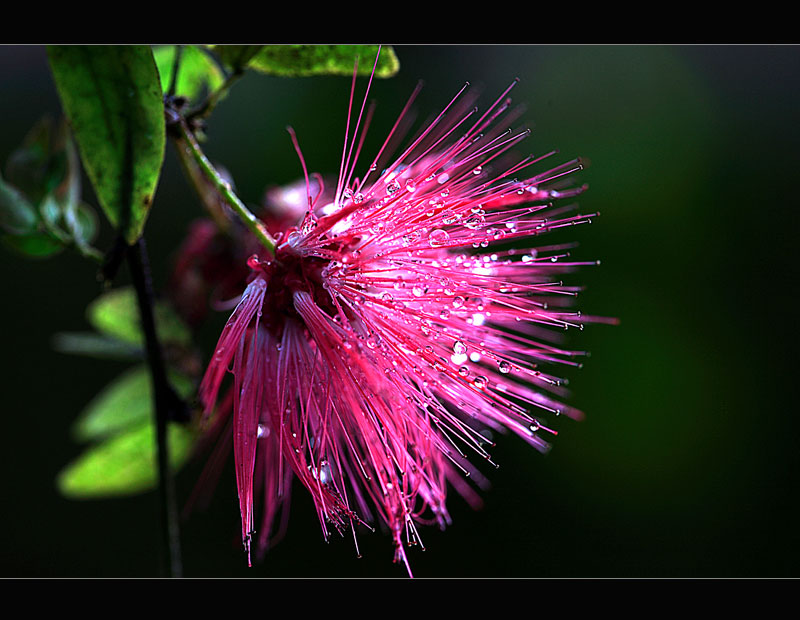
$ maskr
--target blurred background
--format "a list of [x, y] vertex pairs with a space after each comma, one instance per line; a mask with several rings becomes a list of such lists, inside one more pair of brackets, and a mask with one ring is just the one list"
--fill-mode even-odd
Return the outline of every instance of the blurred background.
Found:
[[[585, 422], [559, 421], [553, 450], [544, 457], [513, 436], [501, 438], [492, 454], [500, 469], [486, 472], [492, 482], [484, 509], [474, 512], [454, 493], [450, 505], [454, 524], [445, 531], [422, 529], [426, 550], [409, 553], [417, 577], [778, 577], [799, 575], [798, 410], [794, 396], [796, 262], [792, 259], [798, 221], [797, 166], [800, 141], [800, 48], [789, 46], [480, 46], [396, 46], [400, 75], [374, 83], [371, 96], [379, 105], [364, 149], [365, 159], [377, 149], [418, 80], [426, 82], [417, 104], [422, 118], [444, 106], [466, 81], [483, 90], [484, 108], [517, 76], [514, 100], [527, 104], [525, 118], [534, 129], [524, 154], [560, 149], [563, 160], [582, 155], [592, 163], [579, 177], [591, 187], [579, 200], [583, 212], [601, 211], [593, 223], [550, 237], [581, 242], [574, 255], [603, 262], [571, 278], [588, 286], [579, 303], [582, 312], [619, 317], [620, 326], [591, 326], [570, 336], [570, 345], [593, 352], [583, 369], [569, 373], [572, 403], [587, 413]], [[86, 331], [85, 306], [101, 292], [93, 265], [68, 252], [47, 260], [25, 260], [0, 247], [3, 413], [1, 462], [0, 577], [151, 576], [158, 574], [158, 509], [155, 492], [122, 499], [78, 501], [61, 498], [53, 482], [59, 470], [84, 449], [70, 438], [70, 425], [95, 394], [129, 365], [55, 353], [50, 342], [55, 331]], [[302, 173], [285, 127], [295, 127], [310, 171], [337, 173], [350, 85], [347, 77], [284, 79], [252, 74], [238, 83], [209, 120], [208, 156], [228, 167], [245, 202], [259, 203], [266, 186], [295, 181]], [[288, 536], [258, 565], [248, 570], [239, 539], [239, 516], [233, 468], [227, 467], [208, 511], [192, 515], [181, 527], [186, 577], [404, 577], [404, 568], [392, 564], [392, 540], [382, 533], [359, 535], [363, 559], [357, 559], [350, 537], [324, 542], [309, 499], [295, 485]], [[43, 47], [0, 47], [0, 162], [4, 162], [40, 116], [61, 114]], [[157, 287], [163, 291], [171, 258], [200, 207], [169, 148], [146, 235]], [[177, 478], [180, 500], [187, 498], [200, 469], [188, 466]], [[105, 223], [96, 247], [107, 248], [111, 238]], [[219, 321], [206, 336], [213, 345]], [[96, 205], [87, 182], [84, 196]]]

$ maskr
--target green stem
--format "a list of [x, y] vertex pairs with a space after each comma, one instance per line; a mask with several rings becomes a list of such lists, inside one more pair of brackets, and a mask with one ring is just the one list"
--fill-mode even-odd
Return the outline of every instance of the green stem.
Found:
[[257, 237], [260, 242], [271, 254], [275, 255], [276, 240], [270, 235], [265, 226], [244, 204], [233, 191], [229, 183], [224, 180], [205, 155], [199, 145], [195, 137], [188, 127], [184, 119], [180, 119], [176, 126], [183, 143], [182, 147], [186, 148], [205, 176], [252, 233]]

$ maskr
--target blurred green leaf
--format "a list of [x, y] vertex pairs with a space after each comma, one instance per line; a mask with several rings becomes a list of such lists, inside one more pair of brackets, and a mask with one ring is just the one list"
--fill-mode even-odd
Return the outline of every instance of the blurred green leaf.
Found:
[[66, 354], [85, 355], [90, 357], [125, 360], [138, 359], [143, 358], [143, 349], [139, 346], [93, 332], [60, 332], [53, 335], [52, 345], [55, 351]]
[[45, 116], [29, 132], [22, 145], [11, 154], [6, 165], [6, 173], [8, 181], [22, 192], [33, 205], [38, 205], [49, 195], [54, 195], [60, 204], [75, 204], [80, 200], [81, 186], [79, 160], [68, 126], [64, 121], [56, 129], [51, 118]]
[[91, 325], [101, 332], [129, 343], [142, 344], [143, 340], [134, 288], [129, 287], [112, 290], [95, 299], [87, 308], [87, 317]]
[[80, 203], [81, 185], [79, 159], [67, 125], [63, 123], [55, 131], [49, 118], [45, 118], [38, 122], [28, 134], [22, 146], [13, 153], [6, 167], [14, 181], [7, 183], [0, 178], [0, 228], [11, 234], [3, 239], [5, 245], [28, 257], [48, 257], [73, 244], [84, 255], [101, 256], [90, 244], [97, 230], [97, 223], [92, 208]]
[[[183, 47], [181, 54], [179, 71], [174, 94], [185, 97], [190, 100], [195, 99], [203, 93], [204, 89], [213, 90], [219, 87], [223, 83], [224, 78], [218, 66], [206, 53], [194, 46], [188, 45]], [[159, 72], [162, 91], [167, 92], [172, 79], [172, 75], [177, 47], [176, 45], [154, 47], [154, 56]]]
[[[132, 495], [155, 488], [157, 481], [157, 469], [155, 449], [155, 432], [152, 422], [147, 422], [123, 432], [97, 445], [92, 446], [58, 474], [56, 484], [61, 494], [74, 499], [86, 499]], [[191, 429], [179, 424], [170, 424], [168, 428], [168, 439], [170, 450], [170, 461], [172, 468], [176, 470], [188, 460], [195, 436]]]
[[[73, 428], [75, 438], [80, 441], [103, 438], [152, 419], [153, 399], [151, 378], [146, 366], [138, 366], [121, 375], [102, 390], [80, 415]], [[169, 377], [171, 383], [179, 395], [184, 398], [188, 397], [193, 389], [192, 383], [184, 377], [172, 372]]]
[[102, 208], [113, 225], [123, 233], [127, 241], [132, 244], [140, 237], [150, 209], [163, 162], [165, 145], [165, 126], [161, 86], [152, 51], [149, 46], [48, 46], [48, 53], [52, 70], [64, 110], [75, 134], [84, 164]]
[[21, 235], [35, 231], [38, 219], [35, 209], [21, 192], [6, 182], [0, 176], [0, 229], [12, 235]]
[[[378, 50], [378, 45], [268, 45], [258, 52], [249, 63], [248, 67], [260, 72], [272, 75], [287, 77], [301, 77], [319, 75], [352, 75], [356, 56], [359, 58], [358, 75], [367, 75], [371, 73]], [[385, 78], [395, 75], [399, 70], [399, 61], [393, 49], [388, 46], [383, 46], [375, 73], [376, 77]]]
[[[129, 343], [140, 345], [144, 343], [140, 322], [135, 290], [131, 287], [122, 287], [105, 293], [90, 303], [87, 309], [87, 319], [98, 331]], [[191, 337], [189, 329], [167, 303], [158, 301], [154, 310], [157, 330], [160, 340], [165, 343], [189, 344]]]
[[213, 49], [219, 57], [221, 61], [233, 71], [240, 71], [245, 68], [255, 55], [266, 46], [260, 45], [217, 45]]
[[62, 242], [46, 233], [35, 232], [23, 235], [3, 235], [1, 238], [4, 245], [10, 249], [29, 258], [45, 258], [53, 255], [63, 250], [64, 246]]

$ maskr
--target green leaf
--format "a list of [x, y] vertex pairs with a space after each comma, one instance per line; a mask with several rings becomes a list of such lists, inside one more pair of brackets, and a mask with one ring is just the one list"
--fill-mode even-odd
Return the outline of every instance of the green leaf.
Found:
[[143, 348], [117, 339], [92, 332], [60, 332], [53, 335], [52, 344], [54, 350], [66, 354], [82, 355], [97, 358], [124, 360], [140, 360], [143, 356]]
[[0, 229], [12, 235], [20, 235], [36, 231], [38, 217], [35, 209], [21, 192], [6, 182], [0, 176]]
[[[157, 469], [155, 449], [155, 431], [151, 421], [130, 429], [88, 449], [58, 474], [56, 483], [59, 490], [64, 496], [75, 499], [91, 499], [132, 495], [155, 488], [157, 481]], [[170, 462], [173, 469], [177, 470], [188, 460], [196, 435], [186, 426], [170, 423], [167, 434], [170, 450]]]
[[[367, 75], [371, 73], [378, 50], [378, 45], [270, 45], [264, 47], [249, 63], [248, 67], [263, 73], [286, 77], [301, 77], [319, 75], [352, 75], [356, 56], [359, 56], [358, 75]], [[399, 71], [399, 62], [393, 48], [383, 45], [375, 75], [382, 78], [391, 77]]]
[[[224, 78], [218, 66], [206, 53], [194, 46], [184, 46], [181, 54], [179, 71], [174, 94], [192, 100], [200, 96], [206, 88], [209, 92], [219, 87], [222, 83]], [[168, 90], [172, 77], [172, 73], [177, 46], [170, 45], [168, 46], [158, 46], [153, 50], [156, 63], [159, 71], [161, 87], [164, 92]]]
[[[105, 293], [90, 303], [87, 309], [87, 318], [94, 327], [101, 332], [129, 343], [140, 345], [144, 344], [135, 290], [131, 287], [122, 287]], [[154, 311], [157, 331], [161, 341], [182, 344], [189, 344], [191, 337], [190, 331], [169, 305], [164, 302], [156, 302]]]
[[0, 238], [5, 246], [18, 253], [30, 258], [43, 258], [51, 256], [63, 250], [64, 246], [61, 241], [51, 236], [47, 233], [34, 232], [29, 234], [21, 235], [4, 235]]
[[[80, 441], [103, 438], [153, 419], [153, 406], [152, 382], [149, 372], [145, 366], [138, 366], [121, 375], [102, 390], [80, 415], [73, 428], [75, 438]], [[193, 392], [193, 385], [188, 379], [176, 373], [170, 373], [170, 382], [180, 396], [186, 398]]]
[[63, 108], [75, 135], [83, 162], [98, 199], [107, 217], [132, 245], [141, 235], [152, 203], [164, 156], [165, 142], [165, 126], [162, 94], [158, 71], [149, 46], [48, 46], [48, 53], [52, 70]]
[[255, 55], [265, 46], [261, 45], [219, 45], [214, 47], [214, 50], [217, 54], [222, 62], [235, 72], [244, 69]]

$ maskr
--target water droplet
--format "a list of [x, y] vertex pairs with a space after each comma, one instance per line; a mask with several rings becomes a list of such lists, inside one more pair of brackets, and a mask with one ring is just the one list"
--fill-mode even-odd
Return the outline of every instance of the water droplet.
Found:
[[393, 194], [400, 189], [400, 185], [398, 181], [397, 180], [393, 180], [392, 182], [387, 185], [386, 190], [387, 194], [391, 195], [392, 194]]
[[297, 231], [292, 231], [287, 237], [287, 241], [292, 247], [296, 247], [296, 246], [300, 241], [302, 237], [301, 233]]
[[479, 228], [484, 224], [485, 218], [480, 214], [473, 214], [465, 220], [464, 225], [468, 228], [474, 230]]
[[511, 364], [504, 360], [499, 362], [499, 371], [504, 374], [506, 374], [510, 372], [512, 368]]
[[410, 192], [414, 192], [416, 189], [416, 184], [414, 180], [409, 178], [406, 182], [405, 186], [407, 191]]
[[364, 201], [364, 197], [363, 193], [359, 192], [360, 193], [356, 193], [353, 197], [353, 201], [355, 204], [359, 204]]
[[257, 437], [258, 439], [269, 437], [270, 433], [270, 428], [263, 424], [258, 424], [257, 429]]
[[439, 196], [435, 196], [428, 201], [428, 205], [434, 208], [435, 209], [440, 207], [444, 204], [444, 200]]
[[465, 366], [461, 366], [458, 371], [459, 375], [463, 377], [464, 377], [468, 376], [469, 372], [469, 368]]
[[443, 308], [440, 313], [440, 317], [443, 319], [445, 319], [449, 318], [450, 314], [450, 312], [447, 308]]
[[460, 341], [456, 341], [453, 346], [453, 350], [456, 355], [462, 355], [466, 353], [467, 347], [464, 342]]
[[419, 239], [421, 235], [420, 230], [413, 230], [402, 237], [402, 242], [403, 246], [407, 247], [416, 243]]
[[423, 286], [420, 284], [415, 284], [412, 290], [413, 295], [417, 297], [421, 297], [425, 294], [425, 290]]
[[479, 375], [473, 379], [473, 385], [478, 389], [485, 389], [488, 384], [488, 380], [484, 375]]
[[449, 239], [449, 234], [445, 230], [441, 229], [434, 229], [428, 236], [428, 242], [431, 247], [439, 247], [445, 244]]
[[451, 225], [455, 223], [459, 218], [457, 214], [452, 211], [448, 211], [447, 213], [443, 213], [443, 223], [446, 225]]
[[462, 307], [463, 306], [465, 301], [463, 297], [459, 296], [457, 296], [453, 299], [452, 303], [453, 307], [458, 308]]
[[385, 302], [390, 302], [393, 300], [393, 296], [389, 293], [385, 292], [381, 295], [381, 299]]
[[472, 170], [474, 171], [472, 171], [474, 175], [479, 175], [482, 171], [482, 166], [477, 166], [477, 167]]

